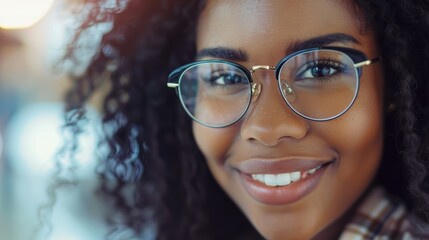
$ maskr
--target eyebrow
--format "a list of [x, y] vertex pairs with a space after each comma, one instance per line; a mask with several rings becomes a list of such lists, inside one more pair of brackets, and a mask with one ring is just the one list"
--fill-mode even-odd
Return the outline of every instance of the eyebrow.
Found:
[[[348, 34], [342, 33], [332, 33], [334, 34], [329, 34], [315, 37], [307, 40], [300, 41], [296, 41], [289, 45], [289, 46], [286, 50], [286, 55], [295, 52], [306, 49], [320, 47], [335, 43], [347, 44], [350, 43], [357, 44], [361, 44], [357, 39], [352, 36]], [[247, 61], [248, 57], [247, 53], [240, 49], [237, 49], [218, 46], [220, 47], [209, 48], [205, 48], [197, 52], [196, 58], [199, 59], [209, 57], [224, 59], [232, 61]]]
[[314, 48], [330, 45], [330, 44], [335, 43], [347, 44], [351, 43], [360, 45], [361, 44], [357, 39], [352, 36], [348, 34], [342, 33], [332, 33], [334, 34], [329, 34], [320, 36], [303, 41], [295, 41], [294, 43], [290, 44], [288, 48], [286, 50], [286, 54], [290, 54], [294, 52], [300, 51], [305, 49]]
[[211, 57], [225, 59], [233, 61], [247, 61], [248, 59], [248, 54], [243, 51], [239, 49], [236, 49], [224, 47], [216, 47], [214, 48], [207, 48], [200, 50], [197, 54], [196, 58], [199, 59], [206, 57]]

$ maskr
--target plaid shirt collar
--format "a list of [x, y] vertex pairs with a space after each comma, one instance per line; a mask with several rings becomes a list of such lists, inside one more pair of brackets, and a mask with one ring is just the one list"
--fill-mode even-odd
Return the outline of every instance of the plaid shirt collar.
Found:
[[395, 200], [387, 195], [383, 188], [379, 187], [375, 187], [370, 193], [366, 199], [364, 199], [350, 223], [347, 224], [339, 239], [342, 240], [364, 240], [399, 239], [405, 240], [424, 239], [429, 239], [429, 235], [424, 235], [427, 237], [420, 237], [421, 235], [416, 235], [414, 227], [410, 221], [410, 217], [404, 205], [400, 202]]

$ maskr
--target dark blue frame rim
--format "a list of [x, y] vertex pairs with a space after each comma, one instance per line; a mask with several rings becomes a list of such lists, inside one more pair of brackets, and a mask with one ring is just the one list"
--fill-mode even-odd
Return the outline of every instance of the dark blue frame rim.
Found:
[[[368, 60], [368, 57], [362, 52], [358, 50], [350, 48], [342, 47], [329, 46], [325, 47], [319, 47], [306, 49], [295, 52], [288, 55], [281, 59], [276, 66], [275, 75], [277, 78], [279, 74], [281, 68], [284, 63], [293, 57], [294, 57], [300, 54], [317, 50], [328, 50], [340, 52], [346, 55], [352, 60], [354, 64]], [[361, 75], [360, 70], [358, 70], [359, 76]]]
[[199, 65], [209, 63], [224, 63], [238, 68], [243, 71], [243, 72], [249, 79], [250, 83], [252, 83], [252, 80], [250, 70], [245, 67], [237, 63], [225, 60], [213, 59], [211, 60], [202, 60], [190, 63], [180, 67], [176, 69], [172, 72], [169, 75], [168, 79], [168, 83], [179, 83], [179, 79], [183, 72], [189, 68]]

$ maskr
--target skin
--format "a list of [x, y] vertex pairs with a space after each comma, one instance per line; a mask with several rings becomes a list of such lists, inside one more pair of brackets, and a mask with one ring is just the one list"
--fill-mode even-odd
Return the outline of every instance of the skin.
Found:
[[[267, 239], [333, 239], [339, 236], [355, 204], [370, 186], [379, 165], [383, 142], [382, 135], [383, 101], [383, 80], [381, 64], [374, 64], [363, 68], [359, 95], [351, 109], [339, 118], [325, 122], [317, 122], [306, 120], [293, 113], [284, 102], [278, 90], [276, 80], [272, 71], [260, 70], [253, 76], [254, 80], [260, 82], [263, 87], [257, 101], [253, 102], [245, 116], [238, 122], [228, 127], [219, 129], [209, 128], [194, 122], [193, 129], [195, 138], [215, 179], [224, 190], [244, 213], [261, 235]], [[248, 59], [239, 63], [249, 68], [255, 65], [266, 65], [275, 66], [279, 60], [286, 55], [286, 49], [296, 42], [332, 33], [345, 33], [357, 39], [361, 43], [332, 43], [331, 46], [343, 46], [360, 50], [370, 58], [379, 56], [373, 33], [369, 32], [364, 33], [350, 9], [343, 1], [326, 0], [272, 0], [268, 1], [238, 0], [231, 1], [209, 0], [200, 17], [197, 32], [197, 50], [222, 46], [240, 50], [247, 54]], [[265, 204], [257, 201], [247, 193], [240, 182], [240, 175], [234, 168], [239, 163], [254, 158], [275, 159], [289, 157], [331, 158], [336, 161], [327, 167], [315, 189], [299, 200], [290, 204], [280, 205]]]

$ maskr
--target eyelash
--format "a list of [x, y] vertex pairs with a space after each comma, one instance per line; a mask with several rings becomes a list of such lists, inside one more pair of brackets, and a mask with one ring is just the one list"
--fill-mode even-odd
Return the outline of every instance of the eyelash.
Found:
[[333, 67], [342, 68], [344, 67], [343, 64], [340, 63], [331, 59], [320, 59], [322, 60], [318, 60], [312, 61], [308, 64], [312, 66], [312, 67], [318, 65], [327, 65]]
[[297, 79], [300, 80], [304, 80], [308, 78], [301, 77], [303, 74], [315, 67], [321, 66], [323, 67], [327, 67], [335, 70], [335, 71], [332, 75], [310, 78], [314, 81], [317, 81], [322, 83], [326, 83], [326, 81], [332, 81], [339, 73], [344, 72], [347, 68], [345, 65], [331, 59], [322, 59], [320, 60], [310, 61], [303, 66], [306, 67], [297, 74]]
[[211, 77], [207, 79], [202, 79], [207, 82], [211, 85], [216, 86], [225, 86], [234, 84], [239, 83], [241, 83], [241, 81], [239, 82], [235, 82], [231, 83], [219, 84], [215, 82], [220, 78], [225, 78], [225, 77], [233, 75], [234, 76], [239, 76], [240, 78], [244, 78], [238, 74], [232, 74], [229, 72], [221, 70], [216, 70], [218, 71], [213, 71], [210, 75]]

